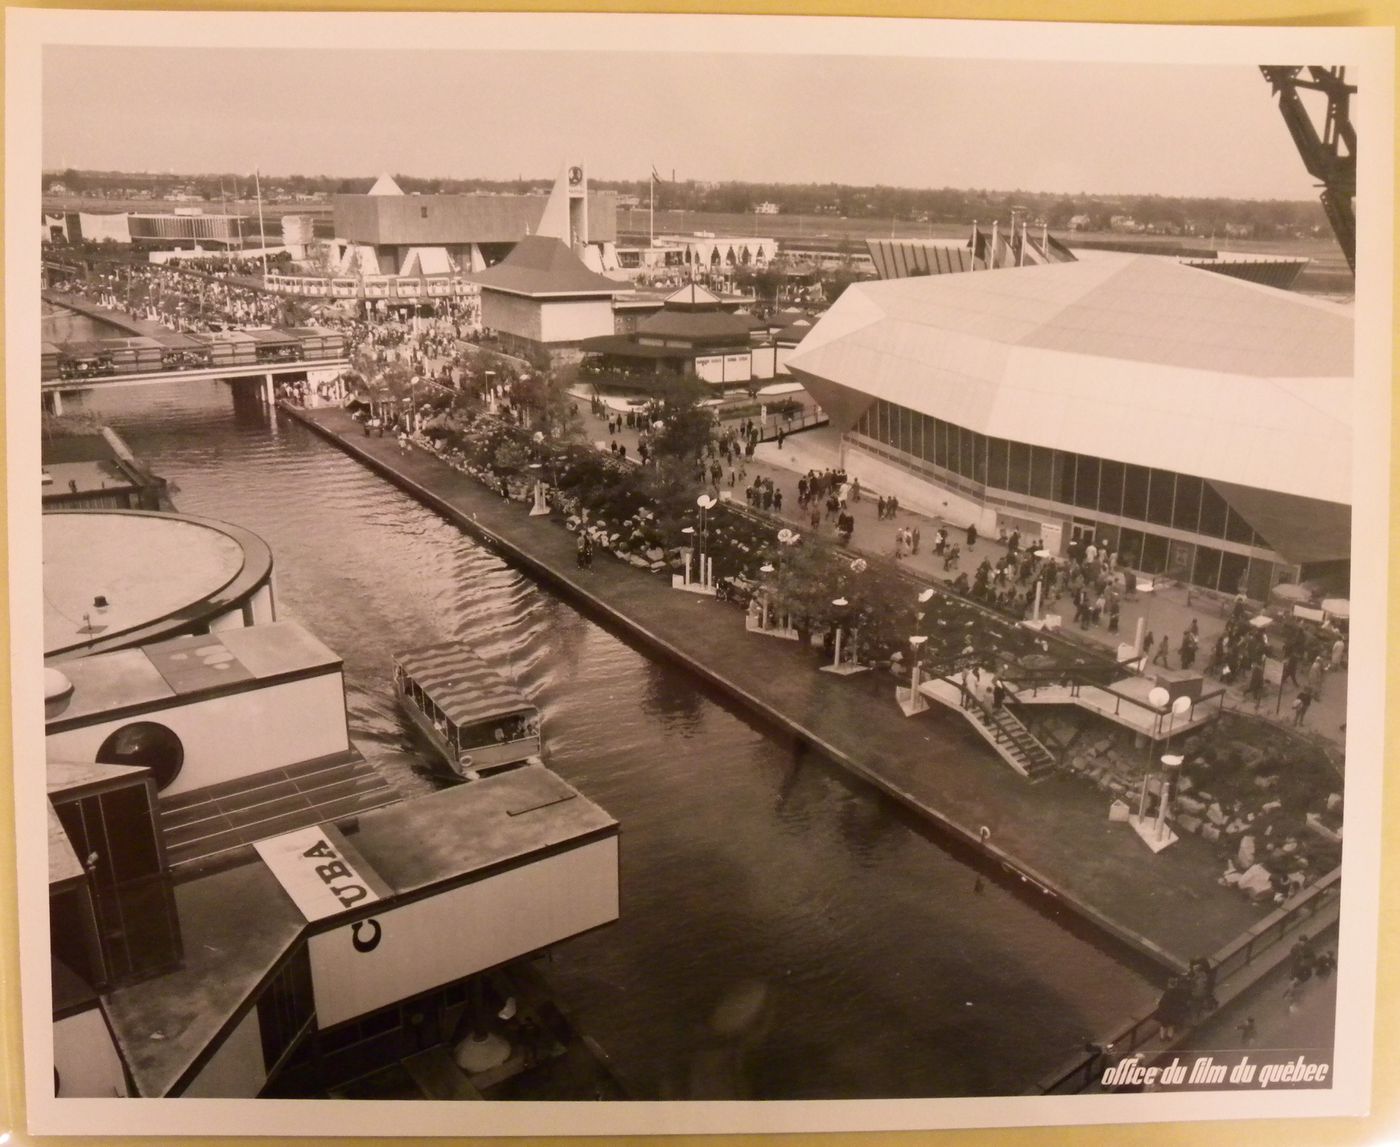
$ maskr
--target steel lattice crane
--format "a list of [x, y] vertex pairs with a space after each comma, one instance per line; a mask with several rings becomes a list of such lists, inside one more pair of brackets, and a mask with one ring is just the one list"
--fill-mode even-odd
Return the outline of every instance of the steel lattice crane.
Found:
[[[1356, 234], [1354, 201], [1356, 192], [1356, 133], [1349, 114], [1350, 97], [1357, 91], [1356, 86], [1345, 81], [1345, 67], [1261, 66], [1261, 71], [1279, 98], [1280, 111], [1309, 173], [1322, 183], [1321, 202], [1349, 266], [1355, 271]], [[1327, 98], [1326, 118], [1320, 135], [1300, 95], [1301, 89], [1322, 92]]]

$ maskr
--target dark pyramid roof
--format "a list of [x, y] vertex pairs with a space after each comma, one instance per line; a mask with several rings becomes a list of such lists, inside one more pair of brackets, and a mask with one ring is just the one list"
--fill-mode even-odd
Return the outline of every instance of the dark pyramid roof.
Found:
[[564, 295], [604, 294], [613, 295], [626, 289], [623, 285], [589, 270], [574, 252], [557, 238], [535, 235], [522, 238], [502, 262], [469, 277], [484, 288], [513, 294], [537, 297]]
[[730, 340], [747, 343], [755, 322], [749, 316], [713, 311], [691, 311], [674, 309], [669, 304], [663, 310], [638, 322], [635, 333], [642, 337], [662, 337], [698, 341]]

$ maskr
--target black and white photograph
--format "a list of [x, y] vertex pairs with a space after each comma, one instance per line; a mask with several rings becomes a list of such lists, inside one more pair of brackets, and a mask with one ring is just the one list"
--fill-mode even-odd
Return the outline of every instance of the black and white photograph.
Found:
[[6, 356], [15, 807], [27, 1110], [31, 1133], [472, 1135], [915, 1129], [1360, 1114], [1370, 1097], [1381, 827], [1390, 405], [1392, 58], [1384, 29], [1143, 28], [792, 17], [68, 12], [7, 10]]

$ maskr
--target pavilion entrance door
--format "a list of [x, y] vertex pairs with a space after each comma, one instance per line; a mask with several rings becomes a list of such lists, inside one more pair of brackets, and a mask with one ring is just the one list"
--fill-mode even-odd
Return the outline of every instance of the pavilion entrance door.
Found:
[[1095, 523], [1077, 518], [1070, 522], [1070, 544], [1078, 546], [1080, 552], [1090, 544], [1094, 542], [1097, 528]]

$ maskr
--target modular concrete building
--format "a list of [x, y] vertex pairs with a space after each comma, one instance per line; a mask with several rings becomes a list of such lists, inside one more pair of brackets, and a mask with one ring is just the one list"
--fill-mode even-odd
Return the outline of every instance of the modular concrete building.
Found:
[[[335, 235], [346, 244], [347, 258], [354, 258], [358, 274], [389, 275], [480, 271], [504, 258], [521, 238], [540, 233], [550, 196], [493, 194], [407, 195], [385, 174], [367, 195], [335, 195], [333, 205]], [[616, 192], [586, 192], [587, 210], [578, 215], [576, 241], [591, 250], [599, 262], [592, 269], [601, 270], [605, 254], [615, 263], [616, 221]]]

